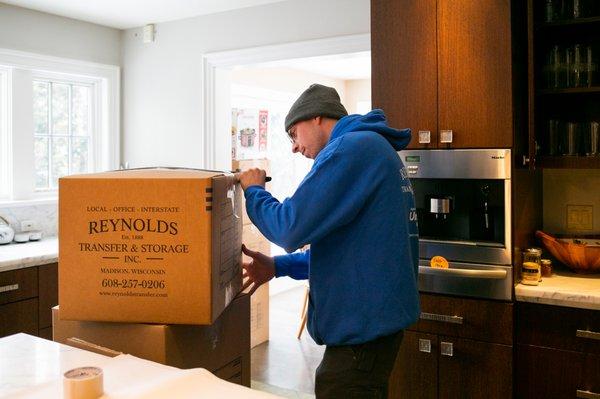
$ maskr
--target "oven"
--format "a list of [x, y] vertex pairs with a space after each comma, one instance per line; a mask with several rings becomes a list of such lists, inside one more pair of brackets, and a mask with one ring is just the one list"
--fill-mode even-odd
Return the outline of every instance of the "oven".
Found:
[[[406, 150], [398, 152], [410, 177], [415, 197], [419, 229], [419, 286], [421, 291], [484, 298], [510, 300], [512, 296], [511, 237], [511, 151], [506, 149], [468, 149], [464, 150]], [[448, 260], [447, 267], [431, 267], [431, 258], [436, 256], [440, 256]]]

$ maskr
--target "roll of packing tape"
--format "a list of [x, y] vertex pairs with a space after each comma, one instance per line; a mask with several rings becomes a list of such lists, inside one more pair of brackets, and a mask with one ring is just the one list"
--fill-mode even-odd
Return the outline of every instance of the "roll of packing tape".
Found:
[[103, 395], [103, 376], [102, 369], [95, 367], [80, 367], [68, 371], [64, 373], [63, 386], [63, 399], [97, 399]]

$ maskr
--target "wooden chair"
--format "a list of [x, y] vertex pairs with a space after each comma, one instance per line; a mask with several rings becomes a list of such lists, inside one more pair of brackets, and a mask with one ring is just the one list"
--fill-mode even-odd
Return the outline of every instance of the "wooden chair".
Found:
[[307, 320], [307, 311], [309, 296], [309, 287], [307, 284], [305, 287], [305, 292], [303, 304], [300, 319], [301, 317], [301, 321], [297, 334], [297, 339], [300, 339], [305, 327]]

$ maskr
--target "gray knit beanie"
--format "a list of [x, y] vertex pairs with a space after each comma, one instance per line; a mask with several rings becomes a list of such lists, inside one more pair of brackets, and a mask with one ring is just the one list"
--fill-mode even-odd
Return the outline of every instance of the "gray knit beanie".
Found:
[[336, 119], [340, 119], [348, 114], [345, 108], [340, 102], [340, 98], [337, 92], [334, 88], [325, 86], [320, 84], [313, 84], [307, 89], [306, 89], [294, 103], [291, 108], [285, 119], [285, 128], [287, 132], [296, 122], [307, 120], [318, 116], [322, 116]]

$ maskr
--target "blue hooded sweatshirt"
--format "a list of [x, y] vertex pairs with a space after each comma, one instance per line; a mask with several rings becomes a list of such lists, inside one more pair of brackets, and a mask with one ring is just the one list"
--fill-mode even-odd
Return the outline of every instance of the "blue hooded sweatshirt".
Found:
[[308, 312], [308, 330], [317, 344], [336, 345], [359, 344], [394, 333], [416, 322], [419, 314], [419, 301], [417, 284], [418, 264], [418, 235], [414, 196], [405, 168], [396, 151], [405, 148], [410, 140], [410, 129], [399, 130], [388, 127], [383, 110], [374, 110], [365, 115], [351, 115], [344, 117], [337, 122], [325, 147], [318, 153], [312, 168], [292, 196], [281, 203], [261, 186], [249, 186], [245, 192], [247, 212], [251, 220], [268, 240], [291, 252], [309, 243], [311, 250], [275, 257], [276, 277], [289, 276], [296, 279], [309, 279], [310, 289]]

